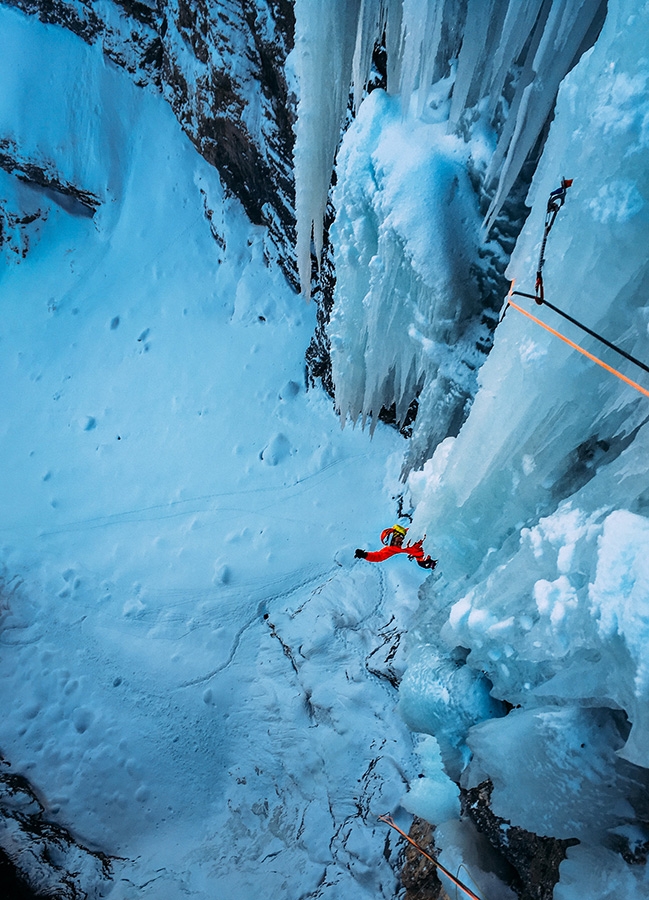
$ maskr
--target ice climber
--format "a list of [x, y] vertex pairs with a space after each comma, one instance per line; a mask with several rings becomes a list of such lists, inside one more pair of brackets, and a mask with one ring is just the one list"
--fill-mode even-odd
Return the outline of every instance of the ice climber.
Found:
[[381, 562], [396, 554], [403, 553], [407, 554], [409, 559], [415, 560], [420, 567], [433, 570], [438, 562], [423, 552], [423, 540], [404, 545], [404, 540], [408, 529], [396, 524], [389, 528], [384, 529], [381, 535], [381, 541], [385, 546], [379, 551], [366, 551], [360, 548], [355, 550], [355, 557], [364, 559], [370, 562]]

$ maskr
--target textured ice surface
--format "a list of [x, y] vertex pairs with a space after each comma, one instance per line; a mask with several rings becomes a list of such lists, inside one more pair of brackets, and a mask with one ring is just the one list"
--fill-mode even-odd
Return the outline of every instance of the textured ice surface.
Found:
[[[475, 755], [468, 772], [473, 783], [492, 777], [494, 810], [513, 823], [543, 834], [579, 837], [583, 844], [570, 850], [554, 895], [566, 900], [584, 895], [604, 898], [633, 889], [646, 893], [646, 867], [627, 865], [620, 856], [603, 850], [596, 863], [597, 880], [589, 868], [594, 846], [626, 846], [626, 859], [648, 838], [644, 826], [649, 737], [647, 678], [649, 520], [647, 514], [648, 405], [647, 399], [511, 309], [497, 329], [495, 345], [479, 376], [479, 390], [465, 425], [455, 439], [444, 442], [422, 471], [410, 476], [412, 496], [417, 503], [413, 531], [426, 535], [426, 549], [441, 560], [440, 569], [426, 585], [416, 662], [421, 667], [428, 643], [431, 668], [445, 648], [467, 648], [467, 665], [488, 676], [495, 695], [521, 707], [506, 717], [475, 725], [466, 738]], [[546, 297], [642, 360], [649, 360], [648, 316], [649, 174], [649, 70], [646, 53], [649, 13], [645, 4], [611, 1], [600, 39], [562, 83], [550, 132], [530, 194], [532, 210], [507, 270], [522, 291], [532, 290], [547, 197], [563, 175], [575, 180], [549, 239], [544, 270]], [[535, 308], [536, 315], [645, 386], [646, 375], [549, 311]]]
[[[442, 439], [457, 432], [468, 411], [495, 317], [489, 290], [504, 249], [492, 243], [482, 246], [481, 220], [491, 199], [485, 230], [493, 224], [547, 122], [562, 78], [593, 40], [601, 23], [605, 3], [459, 1], [326, 4], [302, 0], [296, 5], [297, 41], [293, 57], [299, 98], [295, 152], [298, 269], [304, 293], [310, 291], [312, 250], [319, 259], [322, 243], [322, 226], [336, 153], [335, 178], [330, 197], [336, 217], [331, 232], [336, 278], [333, 321], [328, 329], [336, 404], [343, 419], [374, 423], [382, 409], [390, 410], [399, 424], [406, 422], [417, 405], [417, 421], [403, 470], [421, 466]], [[383, 41], [387, 50], [387, 98], [363, 94], [370, 67], [370, 48]], [[348, 95], [352, 87], [356, 119], [341, 137]]]
[[[401, 94], [403, 110], [409, 112], [411, 97], [416, 117], [421, 117], [430, 103], [429, 91], [456, 61], [457, 75], [448, 125], [449, 132], [463, 131], [465, 114], [471, 121], [482, 115], [487, 126], [496, 118], [499, 141], [490, 174], [497, 186], [489, 217], [492, 223], [544, 126], [562, 78], [594, 38], [602, 21], [606, 2], [574, 0], [550, 3], [539, 0], [442, 0], [354, 0], [350, 3], [316, 0], [296, 0], [296, 43], [293, 59], [299, 96], [295, 154], [298, 265], [303, 291], [309, 292], [311, 235], [318, 255], [321, 246], [322, 224], [334, 159], [349, 93], [353, 89], [354, 106], [357, 110], [369, 75], [372, 47], [384, 39], [388, 54], [388, 91]], [[509, 113], [506, 128], [500, 130], [506, 109]]]
[[457, 787], [445, 772], [438, 744], [433, 735], [424, 736], [416, 748], [416, 752], [420, 759], [421, 771], [418, 778], [412, 781], [408, 792], [402, 801], [403, 806], [431, 823], [441, 823], [450, 819], [456, 819], [459, 815], [460, 810]]
[[422, 411], [422, 429], [432, 446], [445, 435], [456, 413], [456, 398], [472, 394], [476, 373], [461, 358], [475, 356], [476, 335], [470, 312], [476, 301], [476, 286], [470, 275], [470, 261], [476, 251], [479, 223], [476, 204], [466, 171], [466, 146], [457, 139], [446, 135], [443, 124], [403, 122], [398, 100], [377, 89], [366, 99], [339, 153], [339, 168], [345, 173], [332, 195], [337, 214], [331, 232], [337, 271], [335, 304], [329, 329], [333, 378], [336, 385], [336, 403], [343, 419], [377, 421], [380, 409], [395, 404], [397, 420], [402, 422], [415, 395], [421, 388], [439, 417], [433, 425]]

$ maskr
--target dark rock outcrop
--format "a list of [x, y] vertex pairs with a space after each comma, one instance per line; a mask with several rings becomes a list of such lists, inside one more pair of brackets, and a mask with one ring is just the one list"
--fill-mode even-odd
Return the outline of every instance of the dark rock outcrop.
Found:
[[319, 269], [313, 256], [312, 261], [311, 299], [316, 303], [316, 327], [305, 355], [307, 384], [312, 387], [319, 381], [324, 390], [333, 398], [334, 388], [330, 353], [331, 345], [327, 329], [334, 303], [335, 275], [335, 266], [333, 256], [333, 250], [329, 237], [329, 229], [333, 221], [334, 213], [333, 205], [329, 201], [326, 211], [322, 254]]
[[40, 158], [31, 158], [23, 154], [13, 140], [0, 137], [0, 168], [23, 184], [36, 190], [21, 193], [20, 199], [14, 190], [0, 192], [0, 249], [4, 248], [11, 258], [20, 260], [27, 255], [32, 241], [37, 235], [41, 225], [49, 216], [51, 200], [71, 214], [84, 217], [92, 217], [100, 205], [101, 199], [91, 191], [72, 183], [61, 174], [53, 161]]
[[0, 138], [0, 168], [24, 182], [32, 184], [44, 189], [61, 205], [71, 205], [78, 214], [93, 216], [100, 204], [100, 198], [91, 192], [71, 183], [58, 173], [53, 163], [25, 158], [14, 142], [6, 138]]
[[[473, 788], [460, 790], [462, 818], [471, 833], [485, 870], [492, 872], [522, 900], [552, 900], [554, 889], [559, 879], [559, 866], [566, 856], [566, 849], [579, 843], [577, 839], [559, 839], [537, 835], [494, 815], [490, 803], [493, 784], [488, 780]], [[406, 890], [405, 900], [444, 900], [447, 896], [437, 875], [435, 866], [413, 846], [405, 844], [402, 881]], [[436, 857], [435, 828], [424, 820], [415, 817], [408, 835], [429, 855]]]
[[38, 207], [29, 212], [12, 208], [11, 204], [4, 198], [0, 198], [0, 249], [5, 248], [16, 258], [20, 259], [26, 256], [30, 248], [31, 227], [40, 220], [46, 220], [47, 212]]
[[[446, 900], [447, 896], [437, 875], [436, 867], [412, 845], [406, 844], [404, 853], [405, 859], [401, 874], [401, 879], [406, 891], [404, 900]], [[409, 832], [409, 836], [430, 855], [434, 856], [435, 850], [434, 827], [422, 819], [415, 817]]]
[[512, 874], [510, 885], [516, 892], [521, 900], [552, 900], [554, 888], [559, 879], [559, 866], [566, 856], [566, 849], [579, 843], [577, 839], [560, 839], [537, 835], [496, 816], [491, 808], [490, 802], [493, 785], [489, 779], [473, 788], [461, 791], [461, 801], [462, 813], [473, 821], [478, 831], [485, 836], [494, 849], [504, 858], [511, 868]]
[[39, 895], [34, 892], [29, 885], [26, 880], [22, 878], [6, 853], [0, 849], [0, 895], [11, 900], [39, 900]]
[[46, 806], [28, 780], [22, 775], [13, 773], [7, 761], [0, 755], [0, 817], [2, 821], [0, 855], [0, 886], [8, 892], [2, 895], [21, 899], [44, 897], [60, 900], [85, 900], [89, 897], [100, 897], [109, 886], [112, 868], [110, 857], [100, 851], [91, 849], [78, 842], [67, 829], [51, 820], [47, 814]]

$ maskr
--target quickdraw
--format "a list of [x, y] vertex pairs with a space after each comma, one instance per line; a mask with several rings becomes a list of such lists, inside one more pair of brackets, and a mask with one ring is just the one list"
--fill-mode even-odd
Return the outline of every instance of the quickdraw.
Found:
[[573, 317], [545, 299], [542, 269], [545, 262], [545, 252], [548, 236], [557, 216], [565, 201], [568, 188], [573, 184], [573, 179], [562, 178], [560, 188], [551, 192], [547, 205], [544, 230], [536, 276], [535, 290], [534, 294], [514, 290], [514, 281], [512, 281], [501, 320], [510, 306], [564, 342], [644, 395], [649, 397], [649, 391], [562, 334], [519, 306], [511, 299], [514, 295], [534, 300], [538, 306], [546, 306], [583, 331], [649, 374], [649, 366], [619, 347]]
[[548, 237], [551, 229], [553, 226], [559, 211], [565, 202], [567, 189], [573, 184], [573, 179], [568, 179], [562, 178], [560, 188], [554, 190], [550, 194], [547, 205], [544, 230], [536, 276], [535, 291], [535, 299], [538, 304], [542, 305], [544, 301], [544, 289], [542, 271], [545, 260], [544, 256]]

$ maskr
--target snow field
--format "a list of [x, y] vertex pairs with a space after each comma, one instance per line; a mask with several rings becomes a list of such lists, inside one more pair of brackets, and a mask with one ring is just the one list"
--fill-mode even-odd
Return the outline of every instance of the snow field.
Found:
[[[327, 398], [304, 390], [303, 357], [316, 317], [266, 260], [262, 232], [248, 224], [236, 202], [224, 195], [216, 174], [196, 154], [161, 99], [136, 88], [93, 49], [67, 34], [3, 8], [0, 32], [49, 74], [43, 91], [26, 95], [15, 80], [0, 125], [17, 129], [16, 143], [101, 195], [96, 217], [73, 215], [48, 195], [4, 179], [16, 204], [29, 202], [42, 213], [28, 228], [29, 250], [24, 259], [9, 251], [3, 275], [2, 422], [0, 668], [5, 698], [0, 733], [1, 752], [41, 791], [46, 812], [91, 846], [118, 855], [111, 897], [257, 896], [262, 885], [276, 896], [306, 896], [326, 886], [328, 896], [394, 896], [397, 856], [376, 816], [398, 810], [412, 764], [410, 734], [395, 712], [394, 678], [404, 670], [401, 642], [423, 575], [403, 561], [386, 573], [353, 560], [353, 547], [375, 543], [394, 507], [386, 465], [403, 444], [394, 432], [379, 427], [371, 444], [361, 431], [341, 430]], [[69, 74], [88, 71], [88, 97]], [[31, 114], [14, 118], [21, 102]]]

